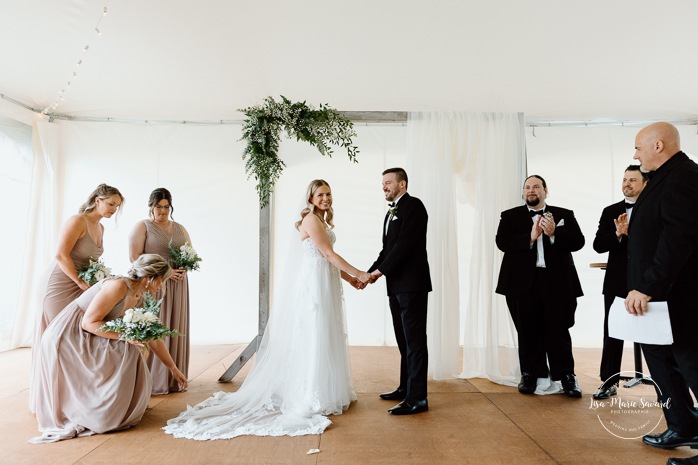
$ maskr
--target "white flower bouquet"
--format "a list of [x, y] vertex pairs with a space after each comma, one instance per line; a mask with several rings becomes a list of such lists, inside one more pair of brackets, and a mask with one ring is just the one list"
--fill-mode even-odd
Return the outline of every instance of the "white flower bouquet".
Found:
[[105, 266], [101, 258], [95, 261], [91, 256], [90, 258], [88, 267], [78, 272], [78, 277], [90, 285], [93, 285], [106, 278], [111, 274], [111, 268]]
[[171, 258], [176, 268], [183, 268], [188, 271], [197, 270], [199, 269], [199, 263], [202, 259], [188, 242], [178, 248], [172, 247], [172, 241], [170, 241], [168, 245], [171, 254]]
[[180, 332], [170, 329], [162, 323], [158, 316], [162, 299], [156, 301], [150, 293], [145, 293], [143, 307], [138, 307], [126, 310], [123, 317], [107, 322], [99, 328], [100, 331], [119, 333], [119, 340], [131, 340], [143, 343], [169, 336], [178, 336], [182, 335]]

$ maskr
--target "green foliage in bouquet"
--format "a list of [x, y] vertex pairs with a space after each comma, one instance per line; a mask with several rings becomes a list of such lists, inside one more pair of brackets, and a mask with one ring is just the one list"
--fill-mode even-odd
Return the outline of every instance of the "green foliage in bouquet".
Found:
[[167, 245], [170, 251], [172, 261], [175, 268], [183, 268], [188, 271], [199, 270], [199, 263], [203, 260], [198, 255], [191, 245], [187, 242], [177, 249], [172, 246], [172, 240]]
[[93, 285], [109, 276], [111, 272], [111, 269], [105, 266], [102, 259], [95, 260], [90, 256], [88, 268], [78, 271], [78, 277], [90, 285]]
[[178, 336], [182, 335], [180, 332], [170, 329], [160, 321], [158, 316], [162, 299], [156, 301], [150, 293], [145, 293], [144, 298], [143, 307], [138, 307], [126, 310], [123, 317], [107, 322], [99, 328], [99, 331], [118, 333], [121, 340], [131, 340], [144, 343], [153, 340], [161, 339], [165, 337]]
[[320, 104], [320, 108], [316, 109], [302, 101], [294, 103], [282, 95], [279, 103], [271, 97], [267, 97], [263, 104], [239, 110], [246, 115], [242, 128], [243, 134], [241, 140], [246, 140], [247, 144], [243, 152], [243, 158], [248, 179], [253, 175], [257, 183], [257, 190], [261, 208], [265, 207], [275, 184], [286, 165], [278, 156], [281, 130], [285, 130], [288, 136], [297, 140], [307, 142], [318, 149], [322, 155], [332, 156], [332, 144], [346, 149], [350, 160], [356, 162], [357, 147], [353, 145], [352, 138], [356, 136], [352, 122], [343, 116], [339, 112], [325, 104]]

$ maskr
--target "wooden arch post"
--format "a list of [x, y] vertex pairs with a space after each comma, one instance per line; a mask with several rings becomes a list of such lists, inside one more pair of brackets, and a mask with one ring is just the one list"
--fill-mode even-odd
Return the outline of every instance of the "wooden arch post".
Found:
[[229, 382], [242, 368], [258, 349], [262, 339], [267, 323], [269, 317], [270, 303], [270, 277], [271, 263], [270, 259], [271, 255], [271, 215], [270, 196], [268, 196], [263, 207], [260, 208], [259, 225], [259, 300], [258, 333], [255, 337], [236, 359], [219, 379], [218, 382]]

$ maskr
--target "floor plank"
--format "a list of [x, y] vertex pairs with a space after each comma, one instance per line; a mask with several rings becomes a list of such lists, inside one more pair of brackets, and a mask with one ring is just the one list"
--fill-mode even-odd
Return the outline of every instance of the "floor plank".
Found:
[[[26, 441], [37, 434], [35, 418], [28, 411], [28, 377], [31, 354], [28, 348], [0, 353], [0, 370], [7, 375], [0, 378], [0, 411], [5, 412], [5, 421], [0, 423], [1, 464], [85, 464], [300, 464], [325, 465], [348, 464], [501, 464], [534, 465], [561, 464], [565, 465], [663, 463], [671, 456], [685, 457], [696, 455], [689, 449], [662, 451], [645, 446], [638, 440], [619, 439], [604, 429], [590, 406], [592, 394], [598, 386], [599, 349], [575, 349], [577, 373], [584, 395], [582, 399], [570, 399], [562, 395], [526, 396], [519, 394], [516, 388], [495, 384], [485, 379], [429, 380], [429, 412], [414, 416], [394, 417], [385, 413], [394, 403], [379, 399], [377, 394], [397, 387], [399, 353], [395, 347], [350, 347], [353, 378], [359, 399], [342, 415], [331, 417], [333, 423], [322, 435], [295, 437], [241, 437], [230, 440], [204, 441], [174, 439], [160, 430], [165, 423], [189, 405], [196, 404], [215, 391], [235, 391], [249, 370], [248, 365], [229, 383], [218, 383], [218, 378], [243, 349], [244, 345], [193, 346], [190, 371], [190, 387], [187, 392], [153, 397], [141, 423], [130, 430], [48, 444], [32, 445]], [[624, 369], [632, 370], [632, 350], [627, 349], [624, 359]], [[640, 392], [621, 389], [621, 396]], [[308, 455], [309, 449], [320, 449], [320, 453]]]

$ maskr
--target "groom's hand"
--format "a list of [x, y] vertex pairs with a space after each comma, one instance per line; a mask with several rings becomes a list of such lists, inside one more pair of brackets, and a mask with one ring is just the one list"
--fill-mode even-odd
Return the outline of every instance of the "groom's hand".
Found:
[[375, 283], [383, 274], [378, 270], [374, 270], [371, 274], [371, 280], [368, 282], [371, 284]]

